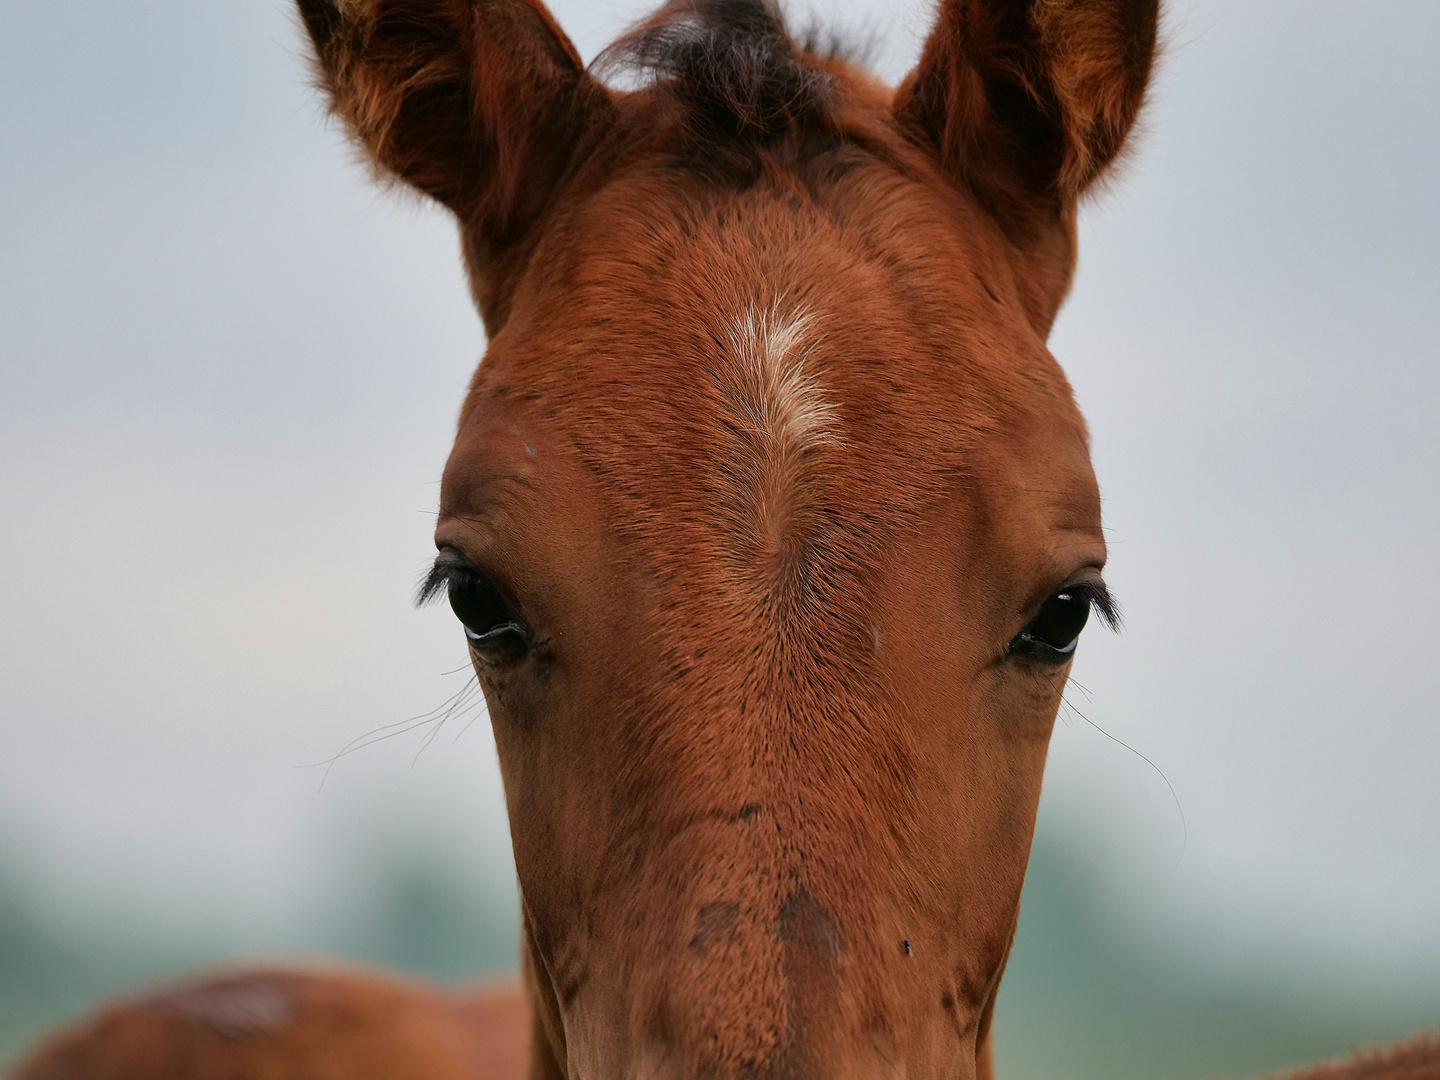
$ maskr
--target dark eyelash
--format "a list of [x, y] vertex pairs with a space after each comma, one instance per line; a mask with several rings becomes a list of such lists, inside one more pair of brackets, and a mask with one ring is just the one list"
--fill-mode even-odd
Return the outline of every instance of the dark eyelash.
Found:
[[1061, 591], [1082, 597], [1090, 603], [1092, 609], [1101, 619], [1110, 630], [1118, 632], [1122, 625], [1122, 616], [1120, 608], [1103, 582], [1093, 581], [1082, 581], [1065, 587]]
[[458, 586], [482, 583], [486, 580], [475, 567], [452, 554], [442, 553], [422, 580], [416, 592], [415, 603], [417, 607], [431, 603]]

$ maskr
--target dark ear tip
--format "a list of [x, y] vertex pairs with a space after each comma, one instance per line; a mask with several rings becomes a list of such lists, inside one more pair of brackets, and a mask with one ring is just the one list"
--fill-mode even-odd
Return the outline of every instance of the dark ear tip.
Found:
[[339, 7], [339, 0], [296, 0], [299, 12], [312, 39], [318, 49], [323, 49], [339, 28], [343, 17]]

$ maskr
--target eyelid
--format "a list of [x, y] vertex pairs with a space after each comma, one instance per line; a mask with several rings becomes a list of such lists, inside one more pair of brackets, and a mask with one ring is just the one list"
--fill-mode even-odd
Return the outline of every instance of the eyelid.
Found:
[[472, 563], [456, 552], [442, 549], [416, 590], [415, 606], [423, 606], [436, 600], [456, 585], [480, 583], [489, 583], [484, 574]]
[[1098, 615], [1110, 630], [1118, 632], [1122, 625], [1122, 616], [1120, 606], [1111, 594], [1105, 582], [1098, 576], [1075, 579], [1055, 590], [1051, 595], [1068, 592], [1083, 596], [1090, 604], [1092, 612]]
[[1048, 600], [1059, 594], [1068, 592], [1082, 596], [1089, 602], [1092, 612], [1098, 616], [1108, 629], [1118, 633], [1122, 626], [1122, 615], [1120, 606], [1113, 596], [1096, 568], [1089, 568], [1068, 579], [1062, 584], [1051, 589], [1029, 607], [1024, 624], [1018, 633], [1023, 633], [1039, 614], [1041, 609]]

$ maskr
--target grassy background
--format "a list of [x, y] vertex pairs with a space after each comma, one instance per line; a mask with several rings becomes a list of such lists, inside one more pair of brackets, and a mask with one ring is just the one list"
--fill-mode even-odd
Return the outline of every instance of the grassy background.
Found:
[[1271, 955], [1246, 966], [1214, 965], [1194, 946], [1163, 943], [1165, 927], [1140, 927], [1135, 910], [1087, 869], [1085, 854], [1042, 834], [1036, 844], [1023, 902], [1021, 926], [997, 1009], [997, 1063], [1004, 1080], [1198, 1080], [1213, 1077], [1248, 1077], [1345, 1053], [1352, 1046], [1395, 1039], [1440, 1021], [1440, 990], [1371, 973], [1316, 969], [1302, 956]]

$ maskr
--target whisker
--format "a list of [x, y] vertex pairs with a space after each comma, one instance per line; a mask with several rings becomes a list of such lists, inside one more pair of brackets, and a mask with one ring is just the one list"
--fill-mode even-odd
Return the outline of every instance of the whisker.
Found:
[[1122, 740], [1111, 734], [1086, 716], [1070, 703], [1066, 702], [1067, 706], [1078, 716], [1106, 738], [1127, 750], [1146, 763], [1164, 782], [1172, 797], [1182, 824], [1182, 847], [1171, 872], [1178, 868], [1188, 847], [1188, 823], [1184, 814], [1183, 807], [1173, 786], [1163, 770], [1151, 759]]
[[458, 691], [435, 708], [425, 713], [380, 726], [352, 739], [332, 757], [296, 767], [303, 769], [325, 767], [317, 791], [322, 791], [332, 768], [343, 758], [393, 737], [405, 734], [431, 724], [443, 725], [445, 719], [459, 709], [471, 703], [479, 688], [478, 680], [472, 675], [471, 679]]
[[[476, 704], [472, 694], [470, 701], [458, 702], [438, 718], [430, 732], [426, 735], [411, 762], [411, 768], [414, 768], [423, 752], [432, 744], [446, 723], [456, 714], [456, 710], [463, 706], [462, 715]], [[473, 680], [467, 685], [467, 689], [479, 690], [478, 680]], [[479, 700], [483, 704], [483, 696]]]
[[483, 702], [482, 708], [476, 710], [476, 715], [472, 716], [456, 735], [454, 740], [452, 740], [452, 747], [458, 744], [459, 740], [469, 731], [480, 718], [480, 715], [483, 710]]

